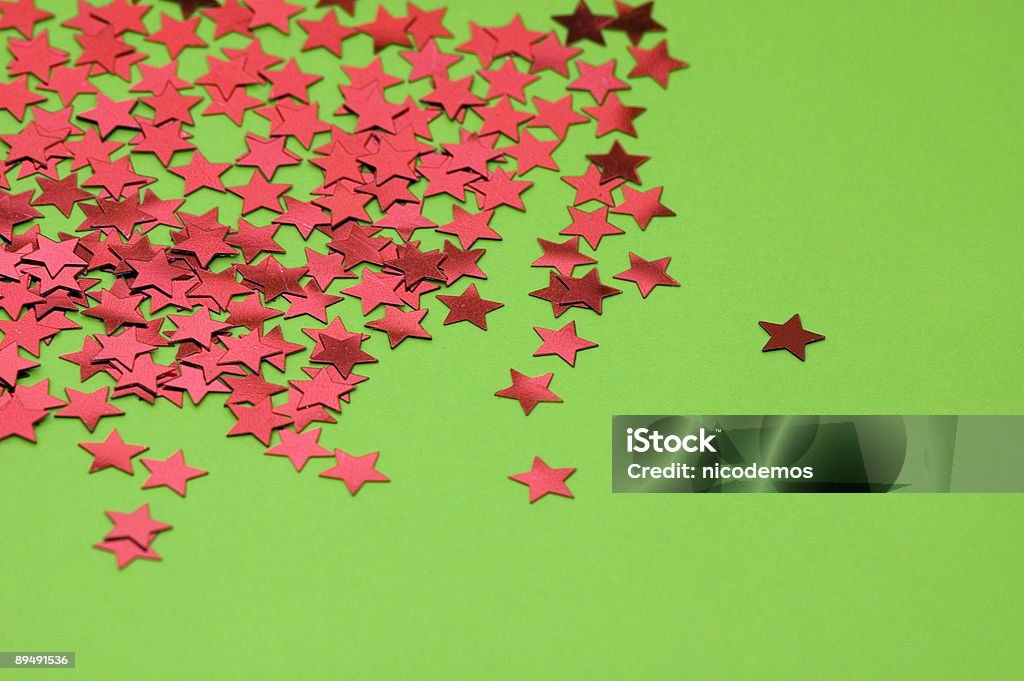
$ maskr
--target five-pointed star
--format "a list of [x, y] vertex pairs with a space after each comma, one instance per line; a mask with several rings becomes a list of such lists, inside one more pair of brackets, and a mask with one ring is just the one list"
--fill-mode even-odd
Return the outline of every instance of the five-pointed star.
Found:
[[680, 286], [679, 282], [667, 274], [667, 268], [671, 259], [667, 257], [649, 261], [631, 252], [629, 253], [630, 269], [612, 276], [616, 279], [631, 281], [637, 284], [642, 297], [646, 298], [656, 286]]
[[539, 456], [535, 456], [530, 471], [508, 476], [512, 480], [528, 486], [530, 503], [533, 503], [548, 494], [552, 494], [570, 498], [573, 498], [573, 494], [565, 484], [566, 479], [572, 475], [576, 470], [575, 468], [550, 468]]
[[805, 361], [806, 345], [823, 340], [825, 336], [804, 329], [799, 314], [795, 314], [788, 320], [782, 324], [763, 321], [758, 323], [766, 332], [770, 334], [770, 338], [763, 348], [763, 352], [783, 349], [787, 350], [801, 361]]
[[525, 414], [529, 415], [539, 402], [552, 402], [559, 403], [564, 401], [548, 388], [553, 377], [553, 373], [549, 373], [535, 377], [528, 376], [514, 369], [510, 369], [512, 385], [496, 392], [496, 396], [518, 400]]
[[205, 470], [190, 466], [185, 463], [183, 452], [179, 450], [165, 460], [148, 459], [142, 458], [141, 462], [150, 472], [150, 476], [143, 485], [143, 489], [147, 489], [160, 486], [166, 486], [182, 497], [186, 496], [186, 485], [191, 480], [209, 474]]
[[113, 429], [104, 441], [92, 443], [79, 443], [80, 447], [94, 456], [88, 472], [93, 473], [107, 468], [114, 467], [130, 475], [134, 474], [132, 463], [132, 458], [148, 450], [147, 446], [126, 444], [117, 430]]
[[560, 329], [556, 330], [539, 327], [534, 327], [535, 332], [540, 336], [543, 342], [535, 352], [533, 356], [556, 355], [560, 357], [571, 366], [575, 366], [576, 356], [579, 351], [598, 347], [597, 343], [581, 338], [577, 335], [575, 322], [571, 321]]
[[440, 295], [436, 296], [443, 304], [449, 308], [449, 313], [442, 324], [446, 325], [462, 321], [468, 321], [482, 329], [487, 330], [486, 314], [505, 306], [502, 303], [481, 298], [475, 284], [471, 284], [463, 293], [457, 296]]
[[611, 16], [593, 14], [584, 0], [579, 0], [574, 13], [570, 15], [557, 15], [552, 18], [567, 29], [566, 43], [570, 45], [581, 40], [588, 40], [601, 45], [606, 44], [602, 32], [612, 20]]
[[56, 413], [56, 417], [73, 418], [79, 418], [90, 432], [94, 431], [100, 419], [107, 416], [123, 415], [124, 411], [108, 402], [110, 388], [108, 386], [89, 393], [82, 392], [69, 388], [65, 388], [68, 398], [68, 404]]
[[389, 478], [375, 468], [379, 452], [374, 452], [361, 456], [355, 456], [340, 450], [335, 450], [335, 465], [321, 473], [320, 477], [342, 480], [353, 497], [366, 482], [390, 482]]

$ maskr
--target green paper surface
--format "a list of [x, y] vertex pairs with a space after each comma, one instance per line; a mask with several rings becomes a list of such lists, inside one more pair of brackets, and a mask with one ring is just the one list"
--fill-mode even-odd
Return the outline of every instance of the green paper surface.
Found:
[[[609, 435], [613, 413], [1021, 413], [1024, 376], [1021, 330], [1024, 157], [1020, 3], [660, 1], [654, 6], [672, 54], [693, 64], [662, 90], [651, 80], [634, 81], [622, 100], [649, 109], [636, 122], [640, 140], [615, 135], [593, 140], [594, 123], [573, 129], [555, 157], [565, 175], [582, 174], [587, 153], [604, 153], [614, 139], [652, 160], [639, 169], [645, 188], [660, 185], [677, 218], [657, 218], [645, 232], [616, 215], [627, 235], [608, 238], [597, 252], [602, 279], [626, 269], [629, 249], [648, 259], [668, 256], [680, 289], [658, 288], [644, 301], [627, 281], [600, 317], [580, 309], [554, 321], [547, 303], [526, 296], [547, 283], [535, 237], [553, 239], [566, 224], [573, 190], [550, 171], [533, 170], [524, 213], [501, 209], [491, 223], [505, 240], [484, 243], [482, 296], [506, 303], [483, 332], [467, 323], [442, 328], [445, 307], [428, 295], [430, 342], [411, 340], [389, 353], [385, 336], [374, 331], [365, 348], [381, 358], [320, 443], [356, 454], [380, 450], [379, 469], [393, 480], [350, 497], [342, 483], [316, 477], [329, 461], [312, 461], [301, 475], [251, 438], [224, 438], [234, 421], [216, 394], [196, 408], [118, 400], [129, 415], [103, 420], [94, 435], [73, 420], [49, 418], [38, 426], [39, 445], [8, 439], [0, 447], [0, 649], [76, 651], [76, 670], [37, 670], [32, 678], [134, 679], [380, 678], [1014, 678], [1023, 672], [1019, 530], [1024, 498], [1017, 495], [611, 495]], [[89, 457], [76, 443], [101, 440], [112, 427], [162, 460], [178, 449], [211, 475], [191, 482], [186, 500], [166, 489], [140, 490], [146, 472], [137, 459], [134, 479], [112, 470], [87, 475]], [[145, 501], [172, 529], [154, 543], [162, 562], [139, 561], [119, 573], [110, 555], [90, 548], [110, 527], [103, 510], [129, 511]], [[468, 37], [468, 21], [503, 26], [520, 10], [529, 28], [551, 30], [550, 14], [571, 12], [575, 2], [453, 3], [445, 19], [458, 44]], [[828, 340], [809, 346], [806, 364], [783, 352], [763, 354], [759, 320], [783, 321], [796, 312]], [[571, 499], [548, 497], [528, 505], [526, 489], [506, 477], [527, 470], [535, 454], [557, 467], [575, 466]], [[508, 385], [510, 366], [532, 375], [555, 371], [552, 387], [565, 404], [542, 404], [529, 416], [492, 393]], [[555, 357], [533, 358], [537, 326], [557, 327], [569, 320], [601, 347], [582, 353], [574, 370]], [[193, 141], [212, 162], [229, 161], [244, 150], [242, 132], [223, 116], [201, 120]], [[80, 334], [66, 332], [47, 348], [33, 378], [78, 388], [78, 368], [57, 358], [81, 347]], [[330, 76], [311, 90], [326, 114], [339, 106], [337, 59], [318, 49], [298, 56], [301, 69]], [[632, 64], [623, 35], [609, 34], [609, 48], [586, 46], [585, 61], [618, 58], [621, 78]], [[240, 198], [201, 191], [184, 204], [189, 213], [220, 205], [222, 220], [241, 208]], [[144, 154], [136, 169], [159, 178], [157, 194], [172, 199], [184, 184]], [[293, 20], [291, 37], [259, 29], [268, 53], [296, 50], [304, 36]], [[308, 196], [316, 171], [285, 167], [275, 177]], [[362, 66], [370, 57], [369, 37], [346, 40], [344, 62]], [[43, 232], [52, 235], [81, 221], [44, 206]], [[205, 51], [190, 49], [181, 58], [180, 73], [193, 78], [205, 70]], [[279, 232], [290, 266], [302, 259], [302, 241], [287, 227]], [[358, 329], [359, 300], [348, 298], [331, 310]], [[549, 73], [531, 94], [560, 97], [565, 81]], [[307, 318], [284, 324], [290, 341], [320, 323]], [[451, 212], [444, 200], [429, 201], [428, 218], [447, 223]], [[50, 22], [51, 40], [67, 50], [72, 33]], [[389, 47], [384, 63], [404, 75], [409, 66]], [[125, 98], [128, 85], [107, 76], [108, 96]], [[65, 20], [77, 3], [40, 4]], [[268, 123], [249, 112], [245, 127], [265, 136]], [[137, 45], [165, 64], [164, 47], [131, 39]], [[363, 0], [355, 23], [372, 20], [375, 4]], [[242, 184], [250, 170], [233, 167], [224, 184]], [[466, 75], [478, 64], [469, 56], [452, 73]], [[246, 41], [234, 35], [216, 45], [241, 47]], [[81, 96], [75, 109], [91, 109], [93, 96]], [[151, 31], [160, 26], [155, 9], [145, 20]]]

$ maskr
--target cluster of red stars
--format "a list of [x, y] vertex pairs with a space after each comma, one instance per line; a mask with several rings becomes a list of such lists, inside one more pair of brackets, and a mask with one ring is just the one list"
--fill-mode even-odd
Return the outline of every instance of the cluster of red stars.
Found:
[[[364, 327], [386, 334], [392, 349], [411, 338], [428, 339], [420, 297], [468, 278], [485, 279], [478, 242], [502, 239], [491, 223], [498, 210], [525, 210], [523, 199], [536, 169], [559, 171], [553, 155], [572, 127], [594, 119], [597, 138], [615, 132], [636, 138], [634, 120], [646, 110], [620, 101], [631, 79], [648, 77], [667, 87], [670, 73], [687, 65], [669, 55], [664, 39], [649, 49], [638, 46], [648, 33], [665, 31], [652, 17], [653, 2], [634, 7], [615, 0], [615, 15], [595, 15], [582, 0], [572, 14], [553, 17], [566, 33], [531, 31], [518, 15], [504, 26], [469, 25], [470, 38], [446, 51], [445, 9], [425, 11], [410, 3], [405, 17], [378, 8], [372, 22], [349, 26], [334, 6], [353, 16], [355, 0], [320, 0], [327, 12], [317, 20], [298, 18], [305, 10], [284, 0], [180, 0], [182, 20], [165, 13], [152, 33], [142, 21], [153, 7], [119, 0], [100, 6], [79, 0], [77, 15], [64, 22], [78, 44], [54, 45], [45, 26], [54, 17], [28, 0], [0, 1], [0, 32], [6, 33], [8, 82], [0, 83], [0, 105], [18, 124], [0, 137], [0, 299], [0, 440], [14, 435], [35, 442], [35, 426], [48, 415], [79, 419], [92, 432], [103, 418], [125, 414], [110, 402], [133, 395], [147, 402], [200, 403], [211, 393], [223, 393], [236, 422], [227, 436], [251, 436], [301, 471], [311, 457], [334, 459], [321, 476], [343, 481], [353, 495], [368, 481], [388, 481], [376, 468], [378, 452], [357, 456], [323, 447], [315, 423], [331, 423], [365, 377], [355, 373], [357, 365], [379, 361], [361, 347], [368, 336], [327, 311], [344, 296], [325, 292], [339, 279], [356, 279], [341, 293], [360, 300], [364, 317], [384, 309]], [[531, 266], [549, 269], [548, 285], [529, 294], [549, 302], [556, 319], [572, 306], [602, 313], [604, 299], [622, 292], [602, 281], [594, 258], [581, 250], [581, 238], [591, 250], [623, 231], [608, 221], [609, 213], [631, 216], [640, 229], [673, 212], [661, 203], [662, 187], [643, 190], [638, 170], [649, 157], [629, 153], [617, 140], [605, 152], [590, 153], [585, 174], [560, 178], [576, 191], [562, 241], [537, 238], [541, 254]], [[104, 373], [108, 384], [90, 392], [66, 388], [66, 401], [50, 395], [49, 378], [27, 385], [44, 343], [81, 327], [77, 314], [102, 320], [105, 332], [85, 335], [81, 350], [61, 356], [79, 367], [82, 382]], [[324, 76], [302, 72], [295, 58], [267, 54], [259, 37], [263, 28], [306, 34], [301, 50], [325, 49], [340, 59], [342, 107], [327, 115], [308, 90]], [[268, 123], [269, 134], [244, 133], [246, 151], [236, 158], [211, 160], [190, 141], [197, 118], [224, 115], [240, 126], [256, 114]], [[108, 513], [116, 526], [98, 547], [115, 552], [122, 567], [136, 558], [155, 558], [150, 542], [163, 529], [144, 506], [132, 514]], [[467, 322], [487, 330], [487, 315], [502, 307], [472, 285], [436, 297], [449, 310], [441, 325]], [[114, 468], [133, 475], [132, 459], [147, 447], [125, 443], [114, 429], [103, 440], [79, 445], [92, 456], [90, 472]], [[542, 342], [533, 355], [556, 355], [575, 367], [578, 352], [595, 347], [571, 322], [558, 328], [534, 327]], [[528, 415], [539, 402], [562, 402], [550, 388], [553, 374], [532, 376], [511, 368], [511, 384], [495, 395], [517, 400]], [[165, 460], [141, 459], [151, 475], [143, 487], [166, 486], [184, 497], [187, 482], [206, 473], [188, 465], [180, 451]], [[680, 285], [667, 273], [670, 257], [647, 259], [629, 252], [629, 267], [613, 278], [634, 282], [645, 299], [655, 287]], [[579, 41], [605, 43], [605, 32], [624, 32], [633, 65], [622, 81], [615, 59], [596, 65], [580, 59]], [[369, 36], [375, 52], [395, 48], [412, 69], [404, 79], [387, 71], [379, 57], [360, 67], [342, 60], [344, 42]], [[538, 457], [529, 472], [510, 477], [529, 486], [531, 502], [549, 493], [572, 497], [564, 482], [574, 468], [550, 468]], [[315, 231], [328, 236], [326, 252], [306, 247], [302, 266], [283, 266], [275, 235], [281, 227], [293, 228], [307, 241]], [[134, 164], [145, 153], [184, 181], [183, 195], [162, 199]], [[203, 189], [242, 197], [241, 216], [188, 212], [188, 196]], [[306, 202], [275, 177], [280, 167], [314, 165], [323, 179]], [[310, 349], [304, 377], [281, 384], [265, 379], [264, 365], [283, 371], [290, 356]], [[78, 221], [71, 233], [44, 236], [36, 223], [44, 205]], [[206, 71], [191, 83], [177, 74], [177, 58], [186, 50], [208, 50]], [[200, 22], [212, 22], [215, 39], [234, 33], [249, 39], [246, 48], [215, 51], [198, 34]], [[566, 95], [553, 101], [526, 94], [528, 87], [548, 73], [565, 80]], [[423, 216], [424, 201], [440, 194], [455, 199], [450, 222], [437, 225]], [[270, 319], [309, 316], [324, 325], [303, 329], [306, 339], [288, 339]], [[107, 75], [125, 80], [137, 97], [114, 101], [96, 85]], [[130, 34], [164, 47], [171, 61], [154, 67]], [[435, 140], [430, 123], [441, 116], [458, 123], [458, 140]], [[400, 100], [389, 92], [399, 84], [428, 79], [429, 93]], [[437, 250], [422, 248], [418, 230], [432, 230], [455, 237]], [[452, 80], [448, 70], [471, 54], [481, 65], [474, 75]], [[221, 176], [234, 166], [252, 169], [247, 183], [225, 187]], [[11, 191], [9, 175], [35, 181], [38, 190]], [[246, 216], [263, 208], [275, 215], [265, 224], [253, 224]], [[173, 361], [156, 361], [160, 348], [173, 348]], [[149, 238], [167, 228], [169, 244]]]

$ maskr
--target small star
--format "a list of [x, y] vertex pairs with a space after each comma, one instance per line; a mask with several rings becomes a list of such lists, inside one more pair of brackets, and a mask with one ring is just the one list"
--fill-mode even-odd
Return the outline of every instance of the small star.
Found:
[[268, 455], [288, 457], [297, 472], [301, 472], [308, 460], [315, 457], [331, 457], [331, 452], [320, 445], [318, 441], [322, 429], [318, 428], [299, 433], [292, 430], [284, 429], [279, 431], [281, 442], [264, 452]]
[[386, 332], [392, 349], [408, 338], [431, 339], [431, 335], [422, 328], [422, 320], [429, 310], [423, 309], [419, 310], [403, 311], [389, 305], [385, 310], [384, 317], [366, 323], [366, 327]]
[[557, 15], [552, 18], [567, 29], [566, 43], [571, 45], [582, 40], [588, 40], [601, 45], [606, 44], [602, 32], [612, 20], [611, 16], [593, 14], [584, 0], [580, 0], [573, 14], [569, 15]]
[[186, 496], [186, 485], [190, 480], [207, 475], [207, 471], [187, 465], [182, 451], [179, 450], [165, 460], [141, 459], [141, 463], [152, 473], [143, 485], [143, 489], [147, 489], [160, 486], [166, 486], [182, 497]]
[[637, 173], [637, 168], [651, 158], [647, 156], [631, 155], [626, 152], [619, 142], [615, 141], [609, 151], [605, 154], [593, 154], [587, 155], [587, 159], [597, 165], [601, 171], [600, 180], [603, 183], [616, 179], [621, 179], [640, 185], [640, 179]]
[[629, 253], [630, 269], [612, 276], [613, 278], [628, 281], [632, 281], [637, 284], [642, 297], [646, 298], [656, 286], [680, 286], [679, 282], [666, 273], [671, 258], [667, 257], [649, 261], [631, 252]]
[[531, 504], [548, 494], [552, 494], [570, 498], [573, 498], [573, 494], [565, 484], [565, 480], [575, 472], [576, 468], [550, 468], [539, 456], [535, 457], [530, 471], [508, 476], [513, 480], [529, 487], [529, 495]]
[[794, 314], [789, 320], [782, 324], [760, 321], [759, 325], [772, 336], [763, 348], [763, 352], [783, 349], [787, 350], [801, 361], [805, 361], [805, 345], [823, 340], [825, 336], [804, 329], [799, 314]]
[[667, 88], [670, 73], [687, 68], [689, 63], [673, 58], [667, 53], [667, 41], [663, 40], [649, 50], [632, 46], [628, 48], [637, 63], [627, 77], [634, 78], [644, 76], [652, 78], [663, 88]]
[[581, 338], [576, 333], [575, 321], [571, 321], [560, 329], [555, 330], [538, 327], [534, 327], [534, 331], [542, 338], [542, 344], [533, 354], [535, 356], [556, 355], [560, 357], [571, 366], [575, 366], [576, 356], [579, 351], [598, 347], [597, 343]]
[[475, 284], [471, 284], [463, 293], [457, 296], [441, 295], [436, 296], [440, 301], [449, 308], [449, 312], [443, 324], [447, 325], [462, 321], [468, 321], [482, 329], [487, 330], [486, 314], [503, 307], [503, 303], [482, 299], [479, 294]]
[[320, 477], [342, 480], [353, 497], [362, 487], [366, 482], [390, 482], [390, 478], [375, 469], [375, 466], [380, 452], [374, 452], [361, 456], [351, 455], [341, 450], [335, 450], [336, 465], [320, 473]]
[[105, 441], [93, 443], [79, 443], [80, 447], [90, 453], [94, 457], [89, 472], [93, 473], [103, 469], [113, 467], [133, 476], [132, 458], [145, 451], [149, 447], [138, 445], [131, 445], [124, 442], [119, 432], [115, 429], [110, 432]]
[[79, 418], [90, 432], [94, 431], [100, 419], [107, 416], [123, 415], [124, 411], [112, 405], [108, 401], [110, 387], [105, 387], [90, 393], [81, 392], [70, 388], [65, 388], [68, 398], [68, 404], [56, 413], [57, 418]]
[[528, 376], [514, 369], [510, 369], [512, 385], [495, 393], [496, 396], [518, 400], [525, 414], [529, 415], [538, 403], [543, 402], [561, 403], [563, 400], [547, 388], [553, 377], [553, 373], [549, 373], [535, 377]]

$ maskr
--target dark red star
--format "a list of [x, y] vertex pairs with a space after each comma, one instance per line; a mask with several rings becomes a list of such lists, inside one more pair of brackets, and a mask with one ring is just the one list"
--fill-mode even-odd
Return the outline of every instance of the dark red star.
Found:
[[310, 358], [312, 362], [332, 365], [345, 377], [349, 376], [354, 366], [361, 363], [374, 363], [379, 360], [362, 350], [360, 346], [364, 338], [358, 334], [341, 339], [328, 335], [321, 335], [320, 342], [322, 349], [312, 354]]
[[795, 314], [783, 324], [760, 321], [759, 325], [770, 334], [770, 338], [763, 348], [763, 352], [783, 349], [787, 350], [801, 361], [805, 361], [806, 345], [824, 340], [825, 336], [804, 329], [799, 314]]
[[617, 140], [606, 154], [589, 154], [586, 158], [599, 167], [601, 171], [600, 179], [602, 183], [615, 179], [621, 179], [625, 181], [640, 184], [637, 168], [651, 158], [647, 156], [631, 155], [626, 152]]
[[567, 29], [566, 43], [570, 45], [583, 40], [588, 40], [601, 45], [605, 43], [602, 31], [612, 21], [612, 17], [605, 15], [594, 15], [584, 0], [580, 0], [573, 14], [569, 15], [557, 15], [552, 18]]
[[654, 2], [647, 2], [635, 7], [631, 6], [619, 0], [615, 1], [617, 16], [607, 27], [609, 30], [625, 32], [634, 45], [638, 44], [644, 35], [649, 32], [662, 32], [666, 29], [651, 17]]
[[579, 278], [568, 276], [561, 279], [567, 288], [560, 302], [564, 304], [576, 304], [584, 306], [600, 314], [602, 313], [603, 299], [620, 294], [621, 290], [602, 284], [596, 267], [587, 272], [584, 276]]
[[180, 7], [182, 14], [185, 18], [189, 18], [194, 14], [197, 9], [207, 7], [217, 7], [218, 3], [217, 0], [175, 0]]

